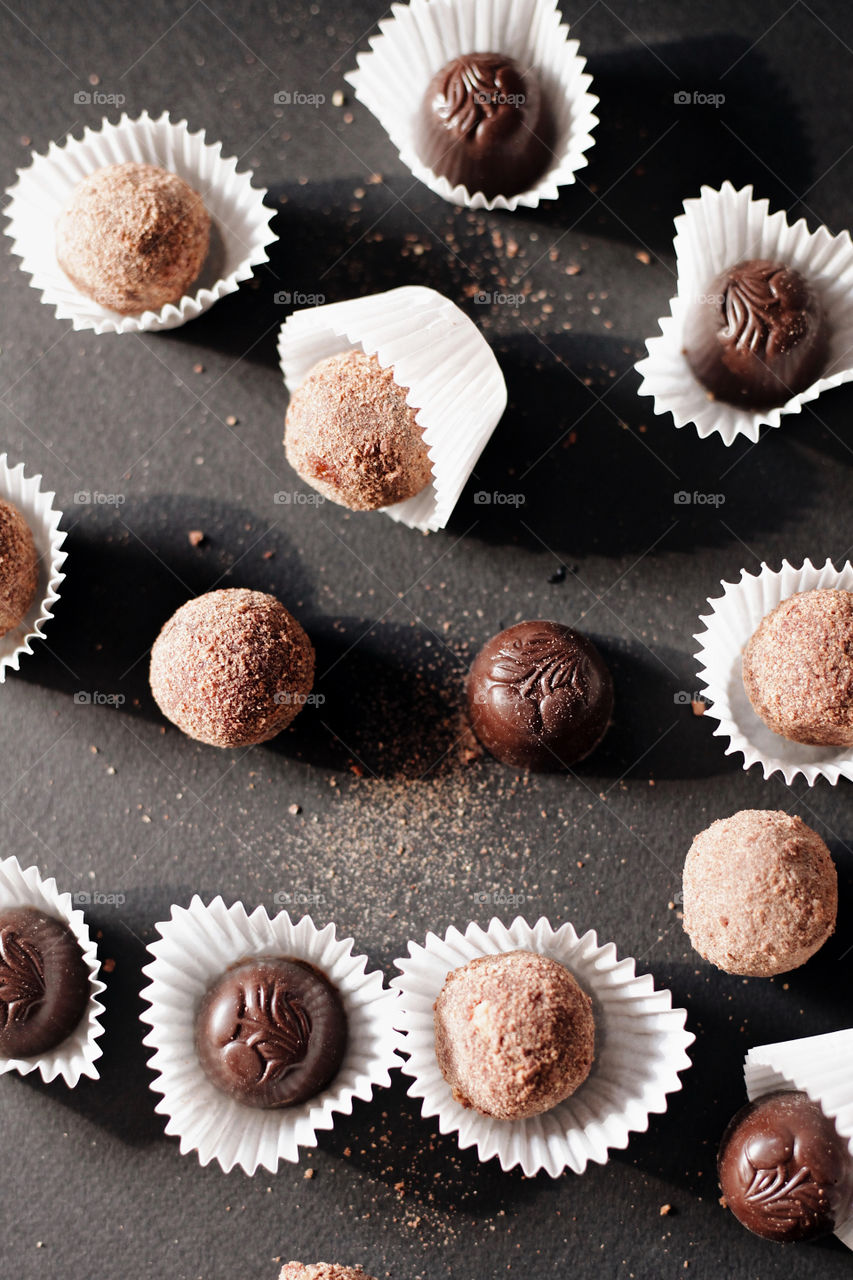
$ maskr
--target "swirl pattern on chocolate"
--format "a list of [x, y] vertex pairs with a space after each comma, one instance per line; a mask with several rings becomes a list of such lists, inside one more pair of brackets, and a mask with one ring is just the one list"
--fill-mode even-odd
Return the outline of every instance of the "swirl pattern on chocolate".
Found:
[[11, 927], [0, 928], [0, 1028], [6, 1028], [10, 1022], [26, 1022], [34, 1013], [43, 1000], [45, 992], [43, 959], [38, 948]]
[[441, 85], [441, 91], [436, 104], [436, 113], [448, 129], [460, 135], [470, 135], [482, 122], [491, 118], [501, 111], [514, 111], [524, 100], [524, 81], [510, 60], [494, 54], [473, 54], [457, 58], [444, 69]]
[[737, 272], [732, 272], [723, 296], [723, 306], [725, 317], [724, 339], [755, 353], [770, 356], [774, 353], [787, 351], [803, 336], [806, 326], [804, 311], [806, 293], [803, 278], [780, 263], [754, 260], [741, 265]]
[[231, 1039], [222, 1054], [255, 1055], [258, 1083], [275, 1082], [305, 1058], [311, 1029], [310, 1018], [301, 1001], [289, 991], [283, 979], [252, 980], [248, 978], [240, 984], [239, 1006]]

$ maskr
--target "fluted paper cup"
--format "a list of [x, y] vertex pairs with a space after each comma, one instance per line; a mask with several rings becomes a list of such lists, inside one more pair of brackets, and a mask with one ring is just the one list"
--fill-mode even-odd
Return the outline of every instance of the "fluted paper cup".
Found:
[[[848, 231], [833, 236], [824, 225], [810, 233], [803, 218], [790, 226], [783, 210], [770, 215], [768, 199], [754, 200], [751, 185], [737, 191], [728, 181], [718, 190], [703, 186], [699, 197], [684, 201], [684, 213], [675, 219], [676, 235], [674, 243], [678, 280], [676, 296], [670, 301], [670, 314], [659, 321], [661, 333], [647, 340], [647, 356], [635, 365], [642, 378], [638, 394], [652, 396], [656, 414], [672, 413], [676, 428], [693, 423], [702, 439], [717, 431], [728, 446], [741, 435], [756, 443], [762, 426], [779, 427], [784, 414], [798, 413], [824, 391], [853, 379], [853, 242]], [[829, 336], [829, 351], [825, 373], [805, 390], [778, 407], [754, 410], [713, 399], [691, 370], [683, 350], [686, 318], [722, 271], [740, 261], [752, 258], [778, 260], [803, 273], [815, 287], [825, 311]]]
[[58, 891], [55, 879], [42, 877], [36, 866], [23, 869], [15, 856], [0, 861], [0, 910], [16, 907], [32, 907], [68, 925], [80, 946], [89, 975], [89, 1001], [83, 1017], [75, 1030], [55, 1048], [43, 1054], [24, 1058], [0, 1058], [0, 1074], [14, 1070], [25, 1076], [37, 1069], [45, 1083], [61, 1077], [69, 1087], [74, 1087], [82, 1076], [98, 1080], [99, 1073], [95, 1063], [103, 1052], [97, 1041], [104, 1031], [99, 1019], [105, 1008], [98, 998], [106, 986], [99, 978], [100, 966], [95, 943], [92, 939], [82, 911], [73, 907], [71, 893]]
[[[841, 1137], [846, 1141], [853, 1159], [853, 1030], [849, 1029], [821, 1035], [756, 1047], [746, 1053], [744, 1073], [748, 1097], [752, 1101], [776, 1090], [795, 1090], [805, 1092], [835, 1124]], [[849, 1249], [853, 1249], [853, 1204], [843, 1220], [837, 1225], [835, 1233]]]
[[699, 676], [705, 685], [706, 715], [719, 721], [713, 735], [729, 739], [725, 754], [742, 753], [745, 769], [760, 763], [765, 779], [779, 771], [789, 786], [800, 773], [811, 787], [822, 776], [834, 785], [840, 777], [853, 778], [853, 748], [808, 745], [791, 741], [773, 732], [753, 710], [742, 679], [742, 652], [761, 620], [783, 601], [797, 593], [825, 587], [853, 591], [853, 566], [848, 561], [839, 572], [829, 560], [819, 569], [806, 559], [800, 569], [784, 560], [778, 573], [763, 563], [758, 575], [742, 570], [739, 583], [721, 583], [724, 595], [707, 600], [712, 612], [698, 618], [707, 629], [693, 637], [702, 645], [695, 657], [700, 664]]
[[[442, 939], [430, 932], [423, 946], [409, 942], [409, 955], [395, 962], [400, 974], [390, 984], [400, 992], [398, 1027], [407, 1033], [404, 1072], [414, 1078], [408, 1095], [422, 1099], [423, 1117], [437, 1116], [440, 1133], [456, 1133], [460, 1148], [476, 1146], [481, 1162], [497, 1156], [504, 1171], [519, 1165], [528, 1177], [543, 1170], [555, 1178], [566, 1169], [583, 1174], [588, 1162], [607, 1163], [609, 1150], [627, 1147], [630, 1133], [647, 1131], [650, 1114], [665, 1112], [667, 1094], [681, 1089], [679, 1073], [692, 1065], [686, 1051], [695, 1037], [685, 1029], [686, 1011], [673, 1008], [669, 990], [656, 990], [651, 975], [636, 976], [634, 959], [618, 959], [615, 944], [599, 945], [594, 930], [580, 937], [569, 922], [556, 929], [543, 917], [532, 927], [520, 916], [508, 926], [493, 918], [487, 930], [471, 922], [463, 933], [451, 926]], [[513, 1121], [492, 1119], [457, 1102], [439, 1067], [435, 1054], [434, 1005], [448, 974], [477, 957], [521, 949], [542, 954], [564, 965], [592, 999], [595, 1028], [595, 1059], [589, 1077], [572, 1096], [541, 1116]]]
[[59, 526], [63, 514], [53, 506], [55, 492], [41, 489], [43, 477], [39, 475], [27, 477], [22, 462], [11, 468], [4, 452], [0, 457], [0, 495], [16, 506], [25, 519], [32, 533], [39, 559], [39, 580], [33, 603], [19, 625], [0, 637], [0, 683], [4, 682], [8, 671], [18, 671], [22, 655], [32, 652], [32, 644], [42, 636], [45, 626], [52, 616], [53, 608], [59, 598], [59, 589], [65, 577], [62, 569], [68, 554], [62, 549], [67, 534]]
[[[71, 319], [74, 330], [91, 329], [98, 333], [123, 333], [172, 329], [198, 316], [252, 275], [253, 268], [268, 259], [266, 247], [275, 239], [268, 224], [274, 213], [263, 204], [267, 190], [253, 186], [249, 172], [237, 172], [237, 158], [222, 158], [222, 143], [206, 144], [204, 131], [191, 132], [186, 121], [172, 122], [166, 112], [154, 120], [145, 112], [134, 120], [123, 114], [117, 124], [104, 120], [96, 130], [85, 128], [82, 138], [67, 137], [61, 144], [52, 143], [45, 155], [34, 155], [31, 166], [19, 171], [16, 183], [8, 191], [6, 233], [13, 238], [12, 252], [21, 258], [21, 268], [59, 319]], [[130, 316], [102, 306], [79, 291], [56, 261], [55, 224], [78, 182], [102, 167], [131, 161], [156, 165], [177, 174], [199, 193], [212, 221], [212, 250], [192, 294], [186, 294], [179, 302]], [[219, 278], [208, 278], [216, 268]], [[222, 244], [213, 244], [216, 233]]]
[[[580, 55], [578, 41], [569, 38], [569, 27], [563, 23], [556, 0], [413, 0], [407, 5], [393, 4], [390, 16], [379, 23], [380, 33], [370, 40], [370, 51], [357, 55], [357, 69], [344, 77], [354, 87], [356, 97], [376, 116], [412, 174], [445, 200], [474, 208], [514, 210], [518, 207], [534, 208], [543, 200], [558, 198], [560, 187], [574, 183], [577, 171], [589, 162], [586, 153], [593, 144], [592, 132], [598, 121], [594, 111], [599, 99], [590, 92], [592, 77], [585, 72], [586, 60]], [[421, 104], [432, 76], [455, 57], [472, 52], [497, 52], [513, 58], [524, 68], [535, 68], [554, 115], [556, 139], [550, 168], [534, 186], [522, 193], [489, 199], [481, 192], [453, 185], [420, 161], [414, 138]]]
[[[400, 1037], [394, 1028], [395, 995], [384, 986], [382, 974], [367, 970], [367, 956], [353, 955], [353, 939], [338, 939], [332, 922], [319, 930], [307, 915], [295, 923], [285, 910], [271, 918], [262, 906], [249, 915], [240, 901], [227, 908], [220, 896], [207, 905], [195, 895], [188, 908], [173, 906], [170, 920], [156, 926], [162, 938], [148, 948], [154, 959], [142, 970], [151, 981], [140, 993], [150, 1006], [141, 1019], [152, 1027], [142, 1042], [156, 1050], [148, 1063], [157, 1074], [151, 1089], [163, 1096], [155, 1110], [168, 1117], [166, 1134], [179, 1136], [181, 1155], [195, 1151], [202, 1166], [215, 1159], [226, 1173], [238, 1165], [250, 1176], [260, 1167], [275, 1173], [280, 1160], [298, 1162], [300, 1147], [316, 1147], [318, 1130], [332, 1129], [336, 1113], [351, 1114], [354, 1099], [370, 1100], [374, 1088], [388, 1085], [390, 1069], [399, 1064]], [[200, 1065], [194, 1043], [195, 1021], [202, 998], [212, 983], [236, 962], [260, 955], [296, 958], [312, 964], [327, 976], [343, 999], [348, 1022], [348, 1043], [339, 1074], [324, 1091], [302, 1104], [267, 1111], [242, 1105], [211, 1084]]]
[[406, 286], [382, 293], [297, 311], [282, 324], [278, 346], [281, 367], [288, 390], [293, 394], [319, 360], [354, 348], [376, 356], [382, 368], [391, 367], [395, 383], [407, 390], [407, 404], [417, 410], [416, 419], [422, 428], [433, 471], [433, 482], [415, 497], [381, 509], [394, 520], [426, 532], [444, 527], [477, 461], [506, 407], [508, 391], [495, 354], [472, 321], [453, 302], [434, 290], [421, 286]]

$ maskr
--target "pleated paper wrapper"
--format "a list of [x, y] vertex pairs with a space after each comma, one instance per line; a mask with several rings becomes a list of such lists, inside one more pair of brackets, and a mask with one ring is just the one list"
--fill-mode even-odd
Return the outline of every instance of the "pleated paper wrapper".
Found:
[[[52, 143], [45, 155], [34, 154], [32, 165], [19, 171], [16, 183], [8, 191], [6, 233], [13, 238], [12, 252], [21, 258], [21, 267], [46, 304], [52, 306], [58, 319], [70, 319], [75, 330], [90, 329], [99, 334], [162, 330], [178, 327], [207, 310], [220, 298], [236, 290], [268, 256], [266, 247], [275, 239], [268, 224], [274, 213], [263, 203], [267, 190], [253, 186], [249, 172], [237, 172], [238, 159], [222, 157], [222, 143], [206, 144], [204, 131], [191, 132], [186, 121], [172, 122], [166, 112], [154, 120], [145, 112], [134, 120], [123, 114], [117, 124], [104, 120], [97, 129], [85, 128], [82, 138], [67, 137], [61, 144]], [[130, 162], [154, 164], [178, 175], [199, 193], [210, 215], [212, 248], [193, 293], [185, 295], [177, 304], [167, 304], [158, 311], [147, 310], [138, 315], [125, 315], [102, 306], [78, 290], [58, 265], [55, 248], [55, 224], [79, 182], [102, 167]]]
[[706, 715], [719, 721], [713, 735], [729, 739], [724, 754], [742, 753], [745, 770], [760, 763], [765, 779], [779, 771], [789, 786], [800, 773], [811, 787], [821, 776], [834, 785], [841, 778], [853, 779], [853, 748], [809, 745], [787, 740], [767, 727], [752, 708], [742, 679], [742, 651], [763, 618], [783, 601], [796, 593], [825, 587], [853, 591], [853, 567], [848, 561], [840, 571], [829, 560], [819, 568], [806, 559], [800, 569], [783, 560], [780, 571], [773, 571], [764, 563], [758, 575], [742, 570], [739, 583], [721, 583], [724, 595], [707, 600], [712, 611], [698, 619], [707, 629], [693, 637], [702, 645], [695, 657], [700, 664], [699, 676], [705, 685]]
[[[317, 1131], [332, 1129], [337, 1114], [351, 1115], [354, 1099], [369, 1100], [375, 1088], [389, 1085], [389, 1071], [399, 1064], [400, 1037], [394, 1026], [395, 994], [385, 988], [381, 973], [367, 970], [367, 956], [353, 955], [353, 939], [338, 939], [334, 923], [318, 929], [308, 915], [295, 922], [285, 910], [271, 918], [262, 906], [249, 915], [241, 902], [227, 908], [220, 896], [207, 905], [195, 895], [188, 908], [173, 905], [171, 919], [156, 926], [162, 938], [148, 948], [154, 959], [142, 970], [151, 981], [140, 994], [150, 1007], [141, 1017], [151, 1028], [143, 1042], [156, 1051], [148, 1063], [157, 1074], [151, 1088], [162, 1097], [155, 1110], [168, 1117], [165, 1133], [179, 1137], [181, 1155], [195, 1151], [202, 1166], [216, 1160], [225, 1173], [238, 1165], [250, 1176], [260, 1167], [274, 1173], [280, 1161], [298, 1162], [300, 1148], [317, 1146]], [[337, 989], [343, 1001], [348, 1019], [348, 1043], [341, 1069], [326, 1090], [301, 1104], [277, 1109], [257, 1109], [240, 1104], [210, 1083], [199, 1062], [194, 1043], [195, 1020], [202, 998], [213, 982], [235, 963], [256, 956], [280, 956], [304, 960], [322, 971]]]
[[[587, 153], [593, 144], [592, 132], [598, 121], [594, 111], [599, 99], [590, 92], [592, 77], [585, 72], [586, 61], [563, 21], [556, 0], [413, 0], [409, 5], [392, 4], [390, 16], [379, 23], [380, 33], [370, 40], [370, 51], [357, 55], [357, 69], [345, 75], [359, 100], [376, 116], [410, 172], [439, 196], [455, 205], [491, 209], [535, 208], [542, 200], [558, 198], [560, 188], [575, 182], [577, 171], [588, 163]], [[420, 160], [415, 143], [415, 128], [428, 85], [434, 74], [454, 58], [474, 52], [497, 52], [515, 59], [523, 69], [534, 68], [554, 116], [556, 137], [550, 168], [532, 188], [520, 194], [490, 198], [461, 184], [454, 187]]]
[[0, 1074], [15, 1070], [24, 1076], [37, 1070], [46, 1083], [61, 1077], [70, 1088], [76, 1086], [82, 1076], [97, 1080], [100, 1074], [95, 1064], [103, 1052], [97, 1041], [104, 1031], [99, 1019], [105, 1008], [99, 998], [106, 986], [99, 978], [100, 968], [96, 945], [92, 938], [82, 910], [74, 908], [70, 892], [60, 892], [54, 878], [43, 878], [37, 867], [22, 868], [15, 856], [0, 861], [0, 910], [15, 907], [31, 907], [68, 925], [78, 942], [89, 974], [89, 1000], [83, 1017], [75, 1030], [55, 1048], [38, 1056], [23, 1058], [0, 1058]]
[[[627, 1148], [630, 1133], [647, 1131], [650, 1115], [666, 1111], [668, 1094], [681, 1089], [679, 1073], [691, 1065], [687, 1050], [695, 1037], [685, 1029], [686, 1011], [672, 1008], [671, 992], [656, 989], [651, 975], [636, 976], [633, 958], [618, 959], [614, 943], [599, 945], [594, 930], [579, 936], [569, 922], [555, 929], [544, 917], [532, 926], [519, 916], [508, 927], [494, 918], [486, 930], [471, 922], [463, 933], [451, 926], [442, 939], [430, 932], [423, 946], [409, 941], [409, 956], [395, 961], [400, 973], [390, 984], [400, 992], [399, 1026], [406, 1034], [404, 1073], [414, 1078], [408, 1095], [422, 1099], [423, 1117], [437, 1117], [440, 1133], [456, 1133], [460, 1148], [476, 1147], [481, 1162], [497, 1157], [504, 1171], [519, 1166], [528, 1177], [543, 1170], [555, 1178], [568, 1169], [580, 1175], [589, 1162], [606, 1163], [611, 1149]], [[592, 999], [595, 1028], [595, 1059], [589, 1077], [573, 1095], [541, 1116], [515, 1121], [492, 1119], [457, 1102], [438, 1065], [435, 1052], [433, 1007], [449, 972], [479, 956], [521, 949], [542, 954], [564, 965]]]
[[22, 655], [31, 653], [33, 643], [42, 637], [46, 625], [51, 618], [65, 574], [62, 569], [68, 554], [62, 549], [67, 534], [58, 527], [63, 514], [53, 506], [56, 493], [42, 489], [42, 475], [26, 476], [23, 462], [10, 467], [6, 453], [0, 455], [0, 496], [13, 504], [23, 515], [32, 533], [39, 558], [39, 579], [34, 601], [19, 625], [0, 637], [0, 683], [4, 682], [9, 671], [18, 671]]
[[[853, 1028], [821, 1035], [756, 1047], [748, 1052], [745, 1059], [744, 1072], [748, 1096], [751, 1101], [778, 1090], [792, 1089], [806, 1092], [835, 1123], [841, 1137], [847, 1142], [853, 1160]], [[853, 1249], [853, 1204], [834, 1232], [849, 1249]]]
[[497, 359], [477, 327], [456, 305], [435, 290], [421, 286], [405, 286], [387, 292], [297, 311], [286, 319], [279, 336], [280, 363], [288, 390], [293, 394], [319, 360], [355, 348], [376, 356], [381, 367], [391, 367], [395, 382], [407, 391], [407, 403], [416, 410], [433, 469], [433, 482], [413, 498], [381, 509], [392, 519], [426, 532], [444, 528], [470, 475], [506, 407], [507, 389]]
[[[684, 201], [684, 213], [675, 219], [676, 235], [674, 243], [678, 280], [676, 296], [670, 300], [670, 314], [659, 321], [661, 333], [647, 340], [647, 356], [635, 366], [642, 377], [639, 394], [653, 397], [656, 414], [671, 413], [677, 428], [693, 423], [702, 439], [717, 432], [729, 446], [741, 435], [756, 443], [762, 426], [779, 427], [783, 415], [798, 413], [823, 392], [853, 379], [853, 244], [848, 230], [834, 236], [823, 226], [810, 233], [804, 218], [789, 226], [785, 212], [769, 213], [769, 200], [754, 198], [751, 185], [737, 191], [728, 181], [718, 190], [703, 186], [699, 197]], [[708, 293], [715, 279], [722, 271], [745, 259], [778, 260], [802, 273], [814, 286], [822, 302], [829, 335], [829, 353], [825, 372], [812, 385], [779, 407], [755, 410], [714, 400], [692, 373], [683, 350], [685, 321], [692, 308]]]

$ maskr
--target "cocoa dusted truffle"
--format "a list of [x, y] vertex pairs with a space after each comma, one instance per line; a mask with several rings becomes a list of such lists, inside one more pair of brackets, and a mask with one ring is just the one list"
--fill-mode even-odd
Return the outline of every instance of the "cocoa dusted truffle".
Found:
[[440, 69], [429, 83], [417, 120], [414, 144], [422, 162], [454, 187], [463, 184], [471, 194], [481, 192], [488, 198], [517, 195], [531, 188], [551, 166], [555, 129], [552, 113], [534, 70], [521, 68], [512, 58], [496, 52], [472, 53], [457, 57]]
[[289, 724], [304, 705], [313, 685], [314, 650], [303, 628], [274, 596], [249, 589], [234, 588], [213, 591], [186, 602], [165, 624], [152, 647], [149, 678], [153, 696], [163, 714], [191, 738], [222, 748], [246, 746], [270, 740]]
[[481, 650], [473, 662], [467, 681], [467, 704], [472, 727], [481, 743], [504, 764], [540, 771], [558, 771], [583, 759], [597, 746], [606, 731], [613, 708], [613, 687], [610, 673], [599, 652], [586, 636], [555, 621], [523, 621], [494, 636]]
[[101, 168], [79, 183], [56, 224], [56, 248], [58, 263], [77, 289], [101, 305], [126, 315], [179, 302], [197, 279], [209, 250], [210, 219], [199, 194], [177, 175], [153, 165], [132, 162]]
[[12, 504], [0, 497], [0, 635], [4, 635], [19, 625], [29, 610], [35, 598], [38, 584], [38, 555], [31, 530], [21, 512]]
[[436, 1058], [457, 1102], [494, 1118], [512, 1120], [527, 1118], [546, 1112], [575, 1092], [588, 1076], [594, 1057], [594, 1027], [591, 1000], [564, 966], [544, 956], [522, 950], [477, 958], [448, 974], [434, 1008]]
[[774, 810], [744, 810], [715, 822], [695, 838], [686, 859], [683, 875], [683, 923], [693, 946], [704, 958], [730, 974], [761, 977], [784, 973], [803, 965], [834, 932], [838, 902], [837, 873], [825, 842], [799, 818]]
[[19, 906], [0, 910], [0, 1056], [7, 1058], [27, 1058], [42, 1055], [57, 1047], [73, 1032], [83, 1018], [89, 999], [89, 972], [79, 943], [67, 924], [35, 908]]
[[718, 1172], [725, 1203], [741, 1224], [762, 1238], [783, 1243], [811, 1240], [833, 1231], [849, 1210], [853, 1193], [853, 1178], [849, 1149], [835, 1125], [805, 1092], [779, 1091], [763, 1096], [737, 1112], [724, 1133], [718, 1155]]
[[789, 596], [763, 619], [744, 649], [742, 670], [745, 690], [756, 713], [773, 732], [796, 742], [824, 746], [853, 747], [853, 592], [833, 589], [818, 589]]
[[288, 462], [303, 479], [327, 499], [353, 510], [374, 510], [409, 499], [422, 491], [432, 480], [432, 470], [428, 451], [414, 410], [406, 403], [407, 390], [396, 383], [391, 368], [382, 369], [376, 357], [354, 349], [319, 361], [292, 395], [285, 422], [285, 449]]
[[345, 1053], [347, 1038], [347, 1020], [340, 994], [324, 975], [305, 961], [280, 957], [262, 957], [241, 962], [225, 972], [212, 986], [203, 999], [197, 1016], [195, 1038], [200, 1064], [214, 1085], [245, 1106], [268, 1109], [298, 1105], [323, 1091], [338, 1072]]
[[298, 1262], [290, 1262], [284, 1265], [279, 1275], [279, 1280], [375, 1280], [370, 1276], [359, 1266], [352, 1267], [321, 1262], [310, 1264], [305, 1264]]
[[822, 305], [815, 287], [796, 270], [776, 261], [745, 260], [723, 271], [687, 317], [684, 342], [686, 357], [697, 379], [705, 386], [713, 398], [752, 409], [776, 407], [808, 388], [822, 373], [828, 358], [828, 335]]

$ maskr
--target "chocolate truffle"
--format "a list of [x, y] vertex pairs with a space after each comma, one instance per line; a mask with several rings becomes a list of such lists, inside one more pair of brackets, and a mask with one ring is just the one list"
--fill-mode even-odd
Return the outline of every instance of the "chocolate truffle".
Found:
[[89, 999], [89, 972], [80, 945], [68, 925], [31, 906], [0, 909], [0, 1056], [7, 1058], [27, 1058], [42, 1055], [57, 1047], [73, 1032], [83, 1018]]
[[561, 964], [544, 956], [523, 950], [480, 957], [449, 973], [434, 1006], [436, 1060], [457, 1101], [493, 1118], [511, 1120], [527, 1118], [546, 1112], [575, 1092], [588, 1076], [594, 1059], [594, 1025], [590, 998]]
[[284, 1265], [279, 1275], [279, 1280], [375, 1280], [370, 1276], [366, 1274], [360, 1266], [352, 1267], [321, 1262], [310, 1264], [305, 1264], [298, 1262], [290, 1262]]
[[77, 289], [101, 305], [126, 315], [179, 302], [197, 279], [209, 250], [210, 219], [199, 194], [177, 175], [153, 165], [131, 162], [99, 169], [78, 184], [56, 224], [56, 248], [58, 263]]
[[465, 54], [450, 61], [435, 74], [427, 89], [416, 121], [415, 147], [422, 162], [454, 187], [464, 185], [470, 194], [481, 192], [490, 199], [498, 195], [510, 196], [529, 190], [544, 174], [552, 164], [555, 129], [552, 113], [534, 70], [523, 70], [512, 58], [493, 52]]
[[203, 998], [196, 1021], [195, 1038], [200, 1064], [213, 1084], [245, 1106], [270, 1109], [297, 1105], [322, 1092], [338, 1073], [347, 1045], [347, 1018], [340, 995], [324, 975], [305, 961], [280, 957], [259, 957], [234, 965], [215, 982]]
[[853, 593], [841, 590], [819, 589], [792, 595], [764, 617], [744, 649], [742, 669], [745, 690], [756, 713], [772, 731], [796, 742], [822, 746], [853, 747]]
[[850, 1151], [831, 1120], [805, 1092], [781, 1091], [763, 1096], [737, 1112], [722, 1137], [718, 1158], [719, 1181], [727, 1206], [744, 1227], [763, 1238], [779, 1242], [794, 1242], [812, 1239], [831, 1232], [849, 1209], [852, 1188]]
[[314, 649], [301, 626], [274, 596], [246, 589], [236, 588], [213, 591], [188, 601], [165, 623], [151, 650], [150, 683], [153, 695], [162, 713], [188, 736], [205, 743], [222, 747], [246, 746], [270, 740], [289, 724], [304, 705], [313, 685]]
[[686, 319], [684, 347], [692, 371], [714, 399], [757, 410], [781, 405], [810, 386], [822, 373], [828, 358], [828, 334], [818, 291], [800, 273], [779, 262], [746, 259], [722, 272]]
[[31, 530], [21, 512], [12, 504], [0, 497], [0, 635], [4, 635], [20, 624], [32, 605], [38, 587], [38, 555]]
[[375, 355], [368, 356], [362, 350], [352, 350], [324, 359], [314, 366], [291, 398], [286, 417], [284, 442], [287, 460], [301, 478], [328, 499], [352, 510], [375, 510], [414, 497], [432, 481], [432, 466], [415, 411], [406, 403], [407, 390], [395, 382], [392, 369], [382, 369]]
[[683, 874], [683, 924], [694, 948], [707, 960], [728, 973], [761, 977], [784, 973], [803, 965], [834, 932], [838, 901], [837, 874], [829, 851], [821, 838], [798, 817], [774, 810], [745, 810], [715, 822], [695, 838], [687, 856]]
[[610, 673], [597, 649], [586, 636], [554, 621], [523, 621], [496, 635], [483, 647], [473, 662], [467, 681], [467, 702], [471, 724], [481, 743], [504, 764], [540, 771], [562, 770], [583, 759], [598, 745], [608, 726], [613, 707], [613, 687]]

